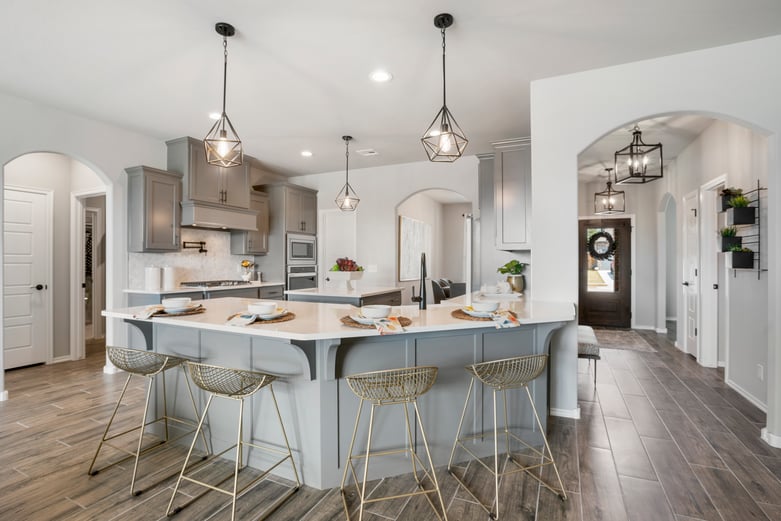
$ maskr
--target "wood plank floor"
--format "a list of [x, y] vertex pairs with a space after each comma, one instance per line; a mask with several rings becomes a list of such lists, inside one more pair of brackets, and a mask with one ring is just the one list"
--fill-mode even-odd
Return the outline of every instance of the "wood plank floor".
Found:
[[[502, 519], [552, 521], [664, 520], [689, 521], [781, 520], [781, 450], [769, 447], [758, 438], [765, 415], [725, 385], [721, 371], [703, 368], [671, 346], [664, 336], [642, 331], [641, 335], [657, 350], [656, 354], [604, 349], [595, 387], [586, 361], [580, 361], [578, 380], [581, 420], [550, 418], [550, 439], [570, 499], [566, 503], [521, 474], [515, 474], [500, 485], [506, 496]], [[114, 467], [90, 478], [85, 472], [126, 376], [102, 374], [103, 356], [98, 350], [82, 361], [8, 371], [5, 378], [11, 399], [0, 404], [0, 520], [163, 520], [175, 478], [169, 478], [136, 497], [129, 496], [129, 466]], [[338, 490], [315, 490], [305, 486], [268, 519], [272, 521], [292, 520], [321, 521], [345, 519]], [[487, 519], [485, 514], [442, 468], [438, 473], [449, 515], [452, 521]], [[436, 519], [421, 497], [372, 506], [364, 518], [370, 521]], [[223, 496], [211, 492], [173, 518], [180, 520], [221, 520], [231, 518]], [[151, 455], [141, 466], [141, 487], [177, 467], [180, 455], [174, 448]], [[280, 483], [270, 482], [240, 499], [237, 513], [248, 518], [257, 515], [265, 498], [280, 489]], [[134, 418], [143, 404], [144, 382], [139, 379], [131, 388], [129, 403], [121, 412]], [[407, 477], [395, 477], [370, 485], [389, 492], [410, 490]], [[490, 492], [490, 480], [478, 474], [471, 479]], [[194, 494], [194, 487], [185, 487], [186, 494]]]

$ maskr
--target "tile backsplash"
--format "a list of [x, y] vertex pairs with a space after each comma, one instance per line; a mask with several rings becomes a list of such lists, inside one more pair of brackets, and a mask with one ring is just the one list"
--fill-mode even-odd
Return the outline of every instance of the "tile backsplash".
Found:
[[199, 253], [197, 249], [184, 249], [179, 252], [167, 253], [129, 253], [129, 289], [144, 289], [144, 269], [151, 266], [158, 267], [169, 266], [174, 268], [175, 283], [178, 284], [183, 281], [194, 281], [228, 279], [239, 279], [243, 271], [240, 264], [243, 259], [254, 261], [253, 256], [239, 255], [231, 255], [230, 250], [230, 232], [188, 228], [181, 228], [181, 235], [182, 241], [204, 241], [207, 253]]

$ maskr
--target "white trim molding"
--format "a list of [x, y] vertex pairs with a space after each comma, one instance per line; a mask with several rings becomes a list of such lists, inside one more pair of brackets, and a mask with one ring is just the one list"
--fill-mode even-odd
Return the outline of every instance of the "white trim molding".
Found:
[[769, 445], [776, 448], [781, 448], [781, 436], [776, 435], [768, 432], [766, 427], [761, 429], [760, 437], [764, 441]]
[[568, 418], [576, 419], [580, 419], [581, 417], [580, 411], [580, 407], [573, 409], [568, 409], [550, 408], [550, 415], [552, 416]]
[[768, 412], [767, 404], [762, 402], [757, 398], [730, 379], [725, 379], [725, 383], [758, 408], [764, 413]]
[[8, 391], [6, 390], [2, 390], [4, 391], [0, 392], [0, 402], [5, 401], [7, 401], [9, 398]]

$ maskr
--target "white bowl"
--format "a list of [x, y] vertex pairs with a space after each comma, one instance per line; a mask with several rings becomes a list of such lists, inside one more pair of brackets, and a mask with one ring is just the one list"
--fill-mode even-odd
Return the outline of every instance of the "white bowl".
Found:
[[391, 310], [391, 306], [385, 305], [369, 305], [361, 307], [361, 314], [363, 317], [376, 319], [381, 318], [385, 318], [389, 315]]
[[481, 301], [473, 301], [472, 306], [473, 310], [480, 312], [492, 312], [497, 310], [499, 305], [499, 301], [490, 301], [485, 300]]
[[168, 298], [162, 299], [161, 303], [164, 309], [178, 309], [185, 308], [191, 304], [191, 298], [187, 297], [179, 297], [175, 298]]
[[248, 305], [248, 309], [250, 313], [261, 315], [267, 315], [271, 314], [275, 312], [277, 308], [276, 302], [258, 302]]

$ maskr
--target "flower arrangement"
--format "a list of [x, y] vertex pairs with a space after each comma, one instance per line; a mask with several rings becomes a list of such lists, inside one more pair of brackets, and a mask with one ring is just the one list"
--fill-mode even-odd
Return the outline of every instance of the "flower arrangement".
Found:
[[243, 270], [242, 277], [243, 281], [250, 281], [252, 276], [252, 269], [255, 265], [255, 262], [245, 259], [241, 261], [240, 265]]

